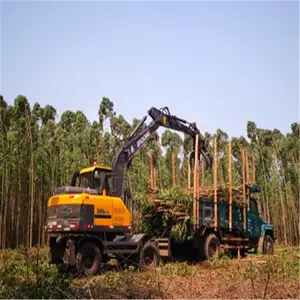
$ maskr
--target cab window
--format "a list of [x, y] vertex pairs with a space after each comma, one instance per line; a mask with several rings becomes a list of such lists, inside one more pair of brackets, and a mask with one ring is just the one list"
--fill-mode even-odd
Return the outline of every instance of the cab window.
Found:
[[94, 175], [94, 188], [99, 192], [97, 193], [102, 194], [102, 190], [104, 189], [106, 190], [106, 194], [109, 195], [110, 193], [110, 188], [109, 177], [105, 175], [109, 172], [106, 172], [102, 170], [95, 170]]
[[85, 173], [80, 175], [80, 185], [78, 185], [82, 188], [93, 188], [93, 180], [92, 173]]

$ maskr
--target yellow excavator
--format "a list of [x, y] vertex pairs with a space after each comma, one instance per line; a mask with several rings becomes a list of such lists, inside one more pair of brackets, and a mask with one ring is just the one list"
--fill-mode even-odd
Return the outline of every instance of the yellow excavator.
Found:
[[[165, 244], [169, 250], [168, 243], [164, 240], [149, 236], [143, 233], [132, 233], [131, 227], [132, 217], [131, 208], [132, 200], [129, 182], [125, 176], [125, 172], [130, 166], [132, 159], [139, 150], [149, 139], [154, 132], [161, 126], [170, 129], [182, 132], [193, 137], [194, 145], [193, 150], [195, 150], [195, 145], [196, 136], [199, 135], [199, 149], [198, 153], [204, 157], [207, 168], [212, 166], [212, 158], [205, 145], [204, 139], [195, 123], [190, 123], [171, 114], [167, 107], [160, 109], [152, 107], [127, 138], [123, 146], [114, 157], [111, 167], [98, 166], [95, 160], [93, 166], [74, 172], [70, 186], [59, 187], [48, 201], [47, 214], [45, 229], [49, 235], [50, 257], [50, 264], [65, 264], [75, 267], [77, 271], [88, 276], [98, 274], [101, 270], [103, 263], [107, 262], [110, 256], [116, 257], [120, 261], [125, 259], [136, 262], [140, 268], [146, 270], [149, 266], [158, 264], [162, 255], [170, 256], [170, 251], [162, 251]], [[149, 114], [152, 119], [149, 125], [144, 125]]]

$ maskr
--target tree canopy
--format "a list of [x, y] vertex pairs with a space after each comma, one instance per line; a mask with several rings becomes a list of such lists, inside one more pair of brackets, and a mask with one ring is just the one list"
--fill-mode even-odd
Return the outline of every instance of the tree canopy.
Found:
[[[114, 155], [137, 123], [139, 119], [126, 120], [124, 116], [116, 112], [114, 104], [109, 98], [103, 96], [98, 109], [99, 120], [91, 123], [81, 111], [66, 110], [58, 119], [56, 109], [50, 105], [43, 107], [37, 102], [32, 107], [26, 96], [18, 95], [12, 105], [8, 105], [0, 95], [0, 179], [1, 187], [0, 210], [0, 248], [45, 244], [44, 224], [46, 216], [47, 201], [57, 187], [70, 183], [73, 171], [91, 165], [95, 156], [102, 165], [110, 165]], [[258, 128], [253, 120], [245, 124], [247, 136], [234, 137], [231, 139], [233, 164], [233, 184], [241, 184], [241, 150], [246, 149], [255, 163], [256, 181], [263, 189], [259, 199], [260, 211], [265, 219], [274, 224], [279, 243], [293, 245], [299, 244], [299, 146], [300, 124], [295, 122], [291, 124], [291, 131], [284, 135], [277, 128], [273, 129]], [[172, 187], [172, 152], [175, 156], [176, 176], [176, 186], [187, 187], [188, 154], [192, 146], [191, 137], [184, 135], [184, 139], [176, 132], [165, 130], [161, 137], [156, 133], [134, 159], [130, 170], [133, 196], [146, 191], [150, 184], [149, 152], [153, 151], [153, 160], [157, 173], [157, 183], [160, 188]], [[219, 157], [218, 178], [219, 185], [228, 183], [228, 172], [227, 167], [229, 138], [227, 133], [219, 129], [214, 133], [205, 133], [209, 149], [213, 152], [212, 140], [216, 136]], [[202, 173], [202, 183], [212, 184], [212, 169]]]

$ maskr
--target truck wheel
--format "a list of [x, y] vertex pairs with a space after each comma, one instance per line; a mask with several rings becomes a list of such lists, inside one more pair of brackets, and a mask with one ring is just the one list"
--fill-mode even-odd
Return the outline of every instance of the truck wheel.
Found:
[[203, 252], [203, 257], [208, 260], [210, 259], [215, 255], [219, 256], [221, 252], [220, 243], [216, 235], [214, 234], [209, 234], [206, 238], [204, 243]]
[[159, 265], [161, 260], [159, 252], [157, 248], [153, 243], [147, 242], [142, 248], [139, 259], [139, 266], [140, 270], [145, 271], [149, 270], [158, 266]]
[[98, 246], [94, 243], [90, 242], [86, 243], [84, 243], [79, 249], [76, 258], [76, 267], [77, 271], [86, 275], [87, 276], [92, 276], [97, 274], [100, 273], [101, 268], [102, 256], [101, 251]]
[[268, 255], [273, 255], [274, 253], [274, 242], [271, 236], [270, 235], [266, 235], [264, 239], [263, 252], [263, 254]]

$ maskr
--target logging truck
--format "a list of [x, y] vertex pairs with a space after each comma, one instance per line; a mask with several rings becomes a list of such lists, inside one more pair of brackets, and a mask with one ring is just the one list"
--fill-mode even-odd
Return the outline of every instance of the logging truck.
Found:
[[[246, 251], [253, 248], [267, 254], [272, 254], [274, 250], [274, 242], [275, 238], [272, 225], [264, 221], [258, 214], [256, 199], [252, 197], [253, 187], [245, 184], [245, 195], [249, 202], [242, 207], [238, 207], [231, 203], [227, 204], [217, 197], [212, 201], [203, 197], [195, 198], [193, 212], [194, 223], [190, 227], [192, 239], [178, 244], [169, 236], [158, 237], [143, 233], [132, 232], [132, 208], [133, 200], [131, 196], [130, 181], [125, 173], [129, 168], [134, 156], [160, 126], [185, 133], [191, 135], [193, 139], [193, 148], [190, 158], [190, 167], [197, 166], [201, 155], [207, 168], [211, 168], [213, 164], [213, 158], [207, 149], [204, 138], [201, 134], [195, 123], [191, 123], [170, 114], [168, 108], [158, 109], [152, 107], [127, 138], [124, 145], [115, 156], [111, 167], [98, 165], [95, 160], [94, 165], [74, 172], [70, 185], [57, 188], [54, 194], [48, 199], [45, 230], [49, 237], [49, 264], [66, 264], [75, 268], [78, 272], [90, 276], [100, 273], [104, 264], [108, 262], [110, 258], [115, 258], [121, 265], [125, 262], [138, 265], [140, 269], [145, 270], [158, 265], [162, 259], [178, 258], [187, 256], [199, 259], [208, 259], [215, 255], [219, 255], [223, 249]], [[151, 124], [144, 126], [149, 114], [152, 119]]]

